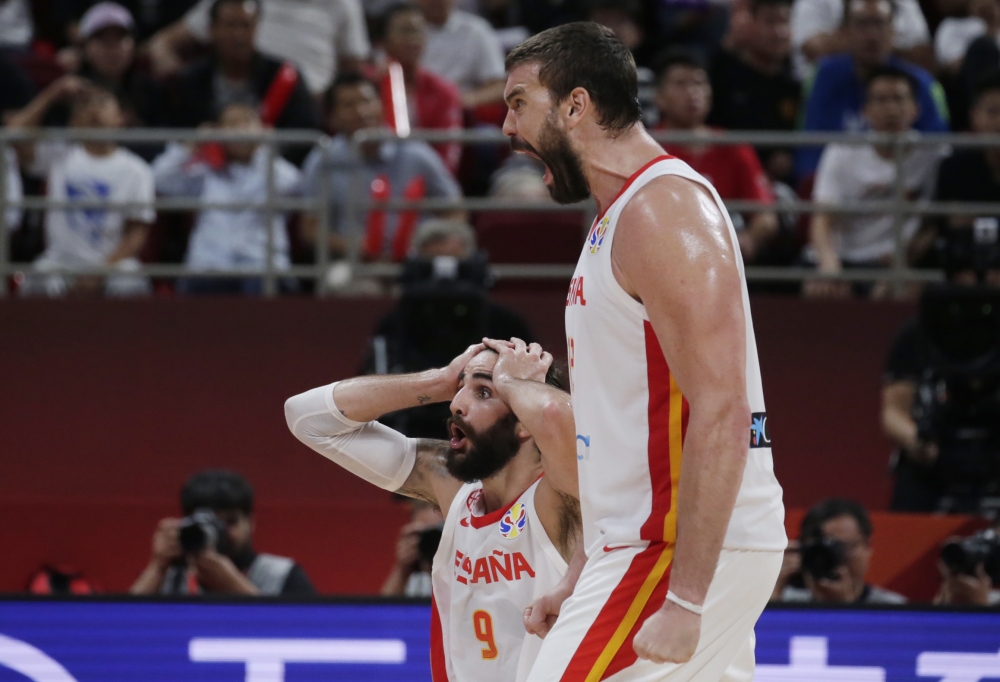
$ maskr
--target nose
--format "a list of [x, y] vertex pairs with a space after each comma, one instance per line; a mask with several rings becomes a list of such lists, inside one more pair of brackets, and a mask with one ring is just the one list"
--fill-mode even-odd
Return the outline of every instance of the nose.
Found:
[[516, 135], [517, 131], [512, 109], [508, 108], [504, 121], [502, 129], [504, 134], [510, 137]]
[[467, 410], [466, 391], [463, 386], [456, 394], [450, 404], [450, 410], [453, 416], [463, 417], [467, 416]]

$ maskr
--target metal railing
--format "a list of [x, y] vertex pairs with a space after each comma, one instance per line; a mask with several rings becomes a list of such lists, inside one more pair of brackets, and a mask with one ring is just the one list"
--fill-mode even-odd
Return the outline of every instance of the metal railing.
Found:
[[[99, 130], [45, 128], [25, 130], [0, 129], [0, 217], [5, 217], [9, 207], [31, 210], [102, 208], [110, 211], [149, 206], [145, 203], [86, 200], [57, 201], [34, 195], [12, 203], [6, 193], [8, 167], [3, 161], [10, 146], [41, 141], [144, 143], [254, 142], [265, 146], [267, 157], [266, 195], [262, 201], [205, 202], [197, 198], [156, 198], [152, 207], [160, 211], [198, 211], [208, 209], [257, 209], [263, 213], [267, 227], [278, 212], [303, 212], [317, 215], [315, 264], [275, 269], [273, 230], [267, 229], [265, 266], [257, 269], [192, 270], [181, 264], [146, 264], [134, 274], [168, 278], [261, 277], [265, 296], [277, 296], [279, 278], [291, 277], [315, 280], [317, 295], [329, 294], [326, 279], [330, 261], [327, 245], [331, 229], [329, 172], [319, 172], [319, 191], [312, 197], [277, 197], [273, 174], [273, 160], [284, 145], [314, 145], [326, 151], [332, 139], [315, 131], [271, 131], [256, 133], [214, 130], [139, 129]], [[897, 283], [941, 280], [940, 271], [907, 268], [902, 227], [909, 216], [1000, 215], [1000, 203], [908, 201], [902, 168], [907, 150], [914, 146], [949, 146], [953, 148], [1000, 147], [1000, 135], [835, 133], [801, 132], [720, 132], [709, 135], [676, 131], [653, 131], [654, 138], [663, 143], [708, 145], [749, 144], [759, 147], [791, 148], [835, 143], [853, 145], [890, 145], [897, 170], [892, 199], [825, 205], [799, 200], [767, 204], [745, 201], [725, 201], [732, 213], [774, 212], [799, 215], [819, 212], [842, 215], [892, 215], [896, 246], [892, 267], [846, 269], [832, 278], [848, 281], [886, 280]], [[544, 201], [480, 198], [371, 201], [361, 184], [364, 169], [356, 164], [349, 177], [349, 189], [344, 207], [348, 261], [353, 277], [393, 277], [401, 271], [398, 264], [360, 262], [365, 213], [374, 207], [381, 210], [583, 212], [581, 231], [585, 233], [596, 212], [593, 200], [566, 206]], [[409, 140], [487, 145], [508, 145], [508, 139], [497, 129], [463, 129], [442, 131], [416, 130], [409, 135]], [[570, 278], [573, 265], [493, 263], [493, 274], [500, 278]], [[797, 281], [830, 277], [807, 267], [775, 267], [747, 266], [748, 281]], [[397, 139], [393, 130], [368, 128], [353, 135], [349, 144], [354, 158], [359, 158], [363, 144]], [[0, 297], [7, 294], [7, 277], [31, 267], [10, 262], [6, 229], [0, 239]], [[104, 275], [121, 273], [112, 266], [45, 271], [49, 274]]]

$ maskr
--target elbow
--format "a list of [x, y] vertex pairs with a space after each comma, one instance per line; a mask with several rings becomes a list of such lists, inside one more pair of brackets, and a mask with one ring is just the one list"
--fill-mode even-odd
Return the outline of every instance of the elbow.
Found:
[[302, 394], [287, 399], [284, 404], [284, 410], [287, 427], [291, 433], [301, 440], [296, 430], [302, 411], [299, 406], [301, 402]]

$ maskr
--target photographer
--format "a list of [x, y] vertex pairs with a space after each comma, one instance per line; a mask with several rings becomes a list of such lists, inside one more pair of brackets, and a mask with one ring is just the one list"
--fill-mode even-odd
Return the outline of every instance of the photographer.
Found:
[[972, 225], [945, 227], [934, 244], [933, 257], [946, 273], [950, 285], [926, 288], [921, 298], [919, 316], [907, 322], [898, 333], [889, 354], [882, 393], [882, 430], [898, 445], [893, 457], [895, 484], [890, 509], [908, 512], [980, 513], [995, 510], [1000, 494], [1000, 327], [996, 313], [1000, 297], [1000, 243], [997, 217], [978, 217]]
[[209, 470], [193, 475], [182, 489], [181, 500], [184, 519], [168, 518], [161, 520], [153, 537], [153, 550], [150, 562], [130, 590], [133, 595], [171, 595], [207, 593], [241, 595], [309, 596], [316, 593], [303, 569], [290, 558], [255, 553], [252, 543], [254, 525], [252, 488], [245, 478], [234, 472]]
[[1000, 521], [994, 527], [966, 538], [951, 538], [943, 545], [938, 564], [942, 577], [942, 582], [934, 601], [936, 605], [1000, 606], [1000, 591], [994, 588], [1000, 581]]
[[402, 527], [396, 549], [396, 561], [381, 589], [381, 595], [386, 596], [431, 597], [431, 572], [434, 555], [440, 542], [444, 518], [436, 507], [428, 502], [414, 499], [411, 503], [411, 521]]
[[906, 602], [906, 598], [899, 594], [866, 583], [865, 578], [873, 551], [870, 545], [872, 526], [868, 514], [860, 504], [851, 500], [835, 498], [822, 502], [811, 509], [802, 520], [800, 537], [801, 573], [805, 588], [784, 587], [780, 601], [852, 604], [900, 604]]

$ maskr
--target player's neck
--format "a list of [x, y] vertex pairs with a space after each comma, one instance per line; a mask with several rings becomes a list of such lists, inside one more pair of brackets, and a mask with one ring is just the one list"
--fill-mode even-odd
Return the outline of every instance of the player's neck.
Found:
[[603, 130], [584, 142], [586, 153], [582, 159], [583, 169], [600, 212], [605, 211], [616, 198], [624, 185], [635, 172], [657, 157], [664, 154], [664, 150], [646, 131], [641, 122], [613, 139]]
[[537, 449], [531, 444], [525, 444], [511, 462], [500, 471], [489, 478], [482, 481], [484, 511], [488, 513], [507, 508], [516, 501], [521, 494], [534, 483], [543, 472], [541, 463]]

